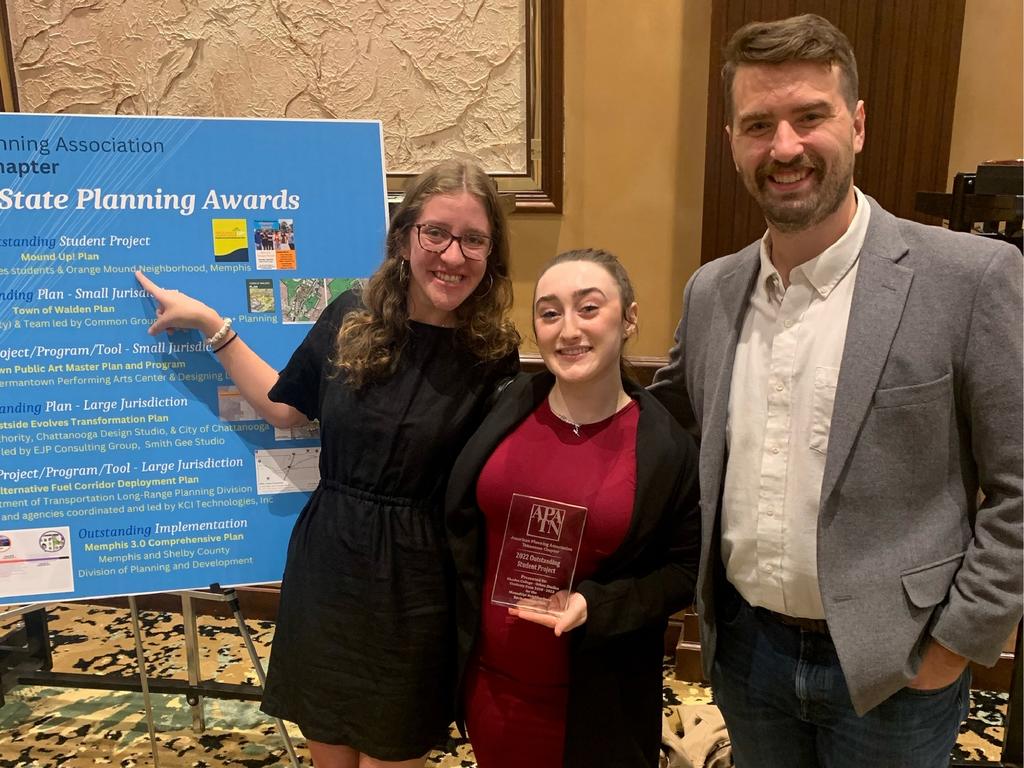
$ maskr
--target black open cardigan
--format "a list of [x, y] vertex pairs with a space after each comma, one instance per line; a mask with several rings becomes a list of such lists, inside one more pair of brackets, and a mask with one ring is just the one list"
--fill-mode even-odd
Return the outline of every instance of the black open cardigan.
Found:
[[[571, 650], [564, 767], [570, 768], [645, 768], [657, 766], [661, 731], [663, 637], [670, 614], [692, 603], [697, 574], [700, 542], [696, 446], [691, 436], [680, 428], [664, 407], [643, 389], [627, 383], [626, 390], [640, 405], [637, 438], [637, 486], [631, 524], [621, 546], [602, 563], [595, 574], [575, 587], [587, 600], [588, 622], [570, 633]], [[542, 402], [554, 385], [553, 375], [545, 371], [535, 374], [520, 374], [501, 394], [487, 418], [462, 451], [451, 474], [446, 501], [446, 527], [455, 569], [460, 724], [463, 719], [462, 691], [466, 667], [477, 638], [484, 590], [484, 518], [476, 503], [476, 481], [484, 465], [498, 444]]]

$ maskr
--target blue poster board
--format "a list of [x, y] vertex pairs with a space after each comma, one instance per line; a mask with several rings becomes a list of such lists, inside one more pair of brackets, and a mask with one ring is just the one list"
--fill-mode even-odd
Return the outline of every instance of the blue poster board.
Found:
[[161, 287], [181, 289], [234, 319], [234, 329], [275, 368], [281, 368], [329, 301], [380, 264], [388, 219], [379, 122], [115, 117], [4, 114], [0, 116], [0, 603], [48, 601], [278, 581], [293, 521], [319, 480], [317, 426], [278, 431], [254, 415], [195, 331], [149, 337], [155, 307], [132, 274], [140, 268]]

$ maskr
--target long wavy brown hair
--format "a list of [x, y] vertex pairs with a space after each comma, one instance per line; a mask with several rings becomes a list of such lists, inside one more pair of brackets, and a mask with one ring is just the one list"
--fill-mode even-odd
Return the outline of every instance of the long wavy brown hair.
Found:
[[467, 192], [480, 200], [489, 218], [493, 248], [487, 258], [485, 274], [474, 292], [455, 310], [456, 340], [481, 361], [499, 360], [517, 347], [520, 337], [508, 317], [512, 304], [512, 286], [509, 274], [509, 248], [507, 222], [499, 202], [496, 186], [490, 177], [474, 163], [463, 160], [452, 160], [438, 164], [416, 177], [407, 187], [403, 200], [393, 215], [386, 241], [385, 260], [361, 290], [364, 310], [348, 313], [339, 332], [333, 361], [350, 386], [357, 388], [390, 375], [395, 371], [409, 332], [408, 297], [410, 271], [403, 262], [409, 246], [409, 235], [427, 201], [434, 196]]

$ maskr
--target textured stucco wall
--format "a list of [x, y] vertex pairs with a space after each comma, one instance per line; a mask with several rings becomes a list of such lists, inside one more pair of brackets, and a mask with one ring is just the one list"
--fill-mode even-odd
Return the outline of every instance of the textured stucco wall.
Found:
[[389, 173], [413, 173], [445, 158], [465, 152], [475, 157], [492, 173], [526, 172], [526, 38], [525, 0], [246, 0], [122, 0], [7, 0], [20, 110], [64, 113], [382, 119]]

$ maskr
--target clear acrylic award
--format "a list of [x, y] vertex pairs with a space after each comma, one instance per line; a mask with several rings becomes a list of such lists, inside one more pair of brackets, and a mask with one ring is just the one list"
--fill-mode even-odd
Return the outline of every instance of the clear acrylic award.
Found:
[[494, 604], [516, 607], [544, 613], [557, 614], [563, 611], [571, 589], [587, 514], [585, 507], [513, 493], [506, 524], [491, 599]]

